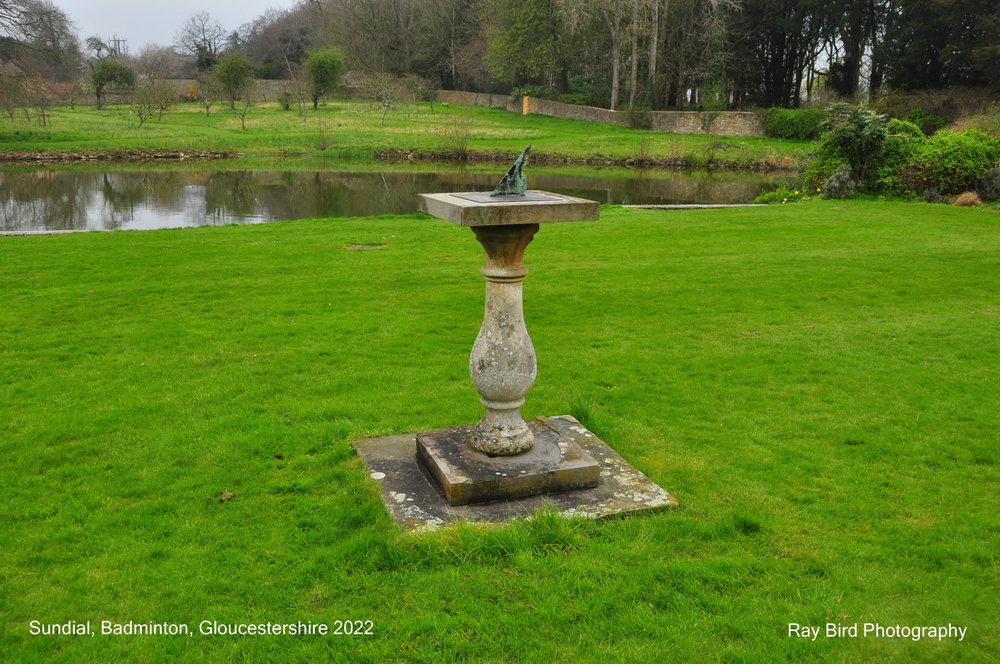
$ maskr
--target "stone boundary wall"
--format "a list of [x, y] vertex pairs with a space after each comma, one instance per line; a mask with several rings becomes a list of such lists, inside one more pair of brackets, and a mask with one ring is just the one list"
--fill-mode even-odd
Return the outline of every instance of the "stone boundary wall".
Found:
[[[257, 79], [254, 83], [255, 89], [255, 93], [258, 97], [262, 97], [267, 101], [273, 101], [277, 99], [280, 94], [288, 88], [291, 82], [286, 80]], [[179, 96], [183, 97], [187, 94], [188, 86], [197, 84], [197, 81], [193, 79], [171, 79], [169, 82], [177, 92]]]
[[657, 131], [728, 136], [765, 136], [761, 117], [758, 113], [735, 111], [709, 112], [657, 111], [652, 113], [652, 130]]
[[570, 104], [561, 102], [530, 97], [522, 97], [522, 114], [526, 115], [533, 114], [591, 122], [621, 125], [627, 125], [627, 121], [624, 115], [617, 112], [602, 108]]
[[504, 109], [521, 114], [520, 100], [506, 95], [485, 93], [478, 93], [459, 91], [437, 90], [437, 102], [471, 105]]
[[[623, 112], [530, 97], [514, 98], [505, 95], [438, 90], [438, 101], [443, 102], [502, 108], [523, 115], [539, 115], [624, 126], [628, 125], [627, 115]], [[764, 136], [762, 120], [758, 113], [738, 111], [705, 112], [693, 111], [654, 111], [650, 113], [652, 130], [666, 132], [728, 136]]]

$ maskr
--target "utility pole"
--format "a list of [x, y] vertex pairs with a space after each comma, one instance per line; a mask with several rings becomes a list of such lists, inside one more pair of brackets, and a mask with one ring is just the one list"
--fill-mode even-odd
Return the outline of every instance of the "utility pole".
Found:
[[117, 58], [128, 54], [127, 44], [127, 39], [117, 37], [115, 34], [109, 41], [109, 45]]

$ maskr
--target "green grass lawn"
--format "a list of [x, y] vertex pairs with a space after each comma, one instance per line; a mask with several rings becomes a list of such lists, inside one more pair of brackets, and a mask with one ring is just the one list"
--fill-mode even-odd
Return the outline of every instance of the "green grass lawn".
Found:
[[384, 126], [379, 124], [380, 110], [363, 100], [331, 100], [317, 111], [309, 111], [304, 119], [296, 110], [284, 111], [272, 102], [250, 111], [245, 132], [238, 117], [219, 103], [208, 117], [197, 104], [178, 104], [158, 121], [154, 119], [138, 130], [136, 120], [125, 105], [109, 106], [100, 112], [91, 107], [58, 107], [51, 111], [51, 124], [43, 127], [20, 116], [0, 118], [0, 152], [65, 152], [130, 150], [235, 151], [248, 155], [272, 155], [282, 152], [369, 156], [383, 150], [452, 152], [463, 142], [467, 150], [482, 154], [501, 153], [512, 157], [530, 143], [536, 154], [580, 158], [626, 159], [645, 154], [653, 158], [682, 158], [694, 165], [723, 162], [731, 165], [792, 167], [809, 149], [809, 143], [771, 139], [670, 134], [540, 116], [520, 116], [504, 110], [434, 103], [405, 104], [388, 115]]
[[[528, 250], [525, 313], [539, 358], [539, 376], [524, 410], [526, 416], [572, 413], [681, 502], [682, 509], [597, 523], [549, 515], [502, 528], [463, 526], [415, 536], [403, 535], [388, 517], [351, 444], [359, 437], [474, 422], [481, 411], [465, 365], [482, 316], [481, 249], [469, 230], [419, 216], [289, 222], [243, 227], [0, 238], [0, 650], [3, 661], [395, 661], [950, 661], [998, 660], [998, 396], [1000, 392], [1000, 218], [996, 211], [880, 202], [815, 202], [797, 205], [662, 213], [605, 209], [600, 223], [545, 225]], [[31, 637], [28, 621], [71, 621], [259, 622], [373, 620], [373, 636], [245, 637]], [[966, 640], [788, 639], [787, 624], [962, 625]], [[375, 243], [384, 249], [347, 252], [345, 245]]]

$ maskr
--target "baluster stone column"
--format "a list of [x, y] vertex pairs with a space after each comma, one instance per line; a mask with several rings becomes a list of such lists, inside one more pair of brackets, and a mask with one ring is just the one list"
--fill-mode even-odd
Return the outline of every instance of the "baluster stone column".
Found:
[[528, 270], [522, 263], [525, 249], [539, 229], [539, 224], [516, 224], [504, 226], [478, 226], [472, 228], [487, 254], [487, 265], [480, 269], [486, 280], [486, 296], [484, 320], [472, 350], [469, 366], [472, 382], [480, 394], [487, 413], [473, 428], [470, 434], [470, 443], [476, 449], [490, 456], [510, 456], [529, 451], [533, 445], [533, 433], [519, 414], [525, 395], [534, 382], [536, 375], [536, 355], [523, 318], [522, 284]]
[[[481, 272], [485, 279], [486, 299], [484, 317], [469, 360], [470, 376], [485, 408], [485, 415], [476, 424], [462, 424], [411, 433], [359, 440], [356, 446], [372, 478], [380, 483], [382, 499], [392, 517], [406, 529], [432, 528], [459, 519], [500, 521], [527, 514], [540, 505], [540, 494], [564, 513], [601, 516], [676, 505], [674, 500], [570, 416], [537, 417], [526, 423], [519, 412], [536, 377], [536, 355], [525, 325], [522, 302], [522, 285], [528, 270], [523, 264], [523, 254], [542, 223], [598, 220], [600, 206], [594, 201], [542, 191], [526, 191], [523, 196], [493, 196], [485, 192], [419, 194], [421, 209], [431, 215], [473, 230], [488, 258]], [[584, 289], [587, 283], [582, 274], [576, 286]]]

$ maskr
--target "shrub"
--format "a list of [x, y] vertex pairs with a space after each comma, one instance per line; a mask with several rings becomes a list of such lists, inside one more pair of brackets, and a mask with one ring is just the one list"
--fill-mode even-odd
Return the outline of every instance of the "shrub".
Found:
[[542, 99], [557, 100], [557, 96], [553, 88], [546, 86], [530, 85], [513, 88], [509, 95], [516, 98], [525, 96]]
[[569, 91], [559, 97], [559, 101], [566, 103], [589, 106], [606, 107], [608, 102], [603, 86], [596, 83], [593, 78], [585, 75], [575, 75], [569, 77]]
[[903, 175], [911, 188], [917, 191], [928, 188], [935, 188], [943, 194], [955, 194], [972, 189], [983, 179], [1000, 156], [1000, 142], [981, 131], [973, 129], [963, 132], [943, 130], [928, 138], [903, 170]]
[[830, 108], [831, 118], [826, 124], [828, 130], [822, 135], [821, 156], [842, 158], [850, 168], [850, 172], [857, 184], [865, 182], [871, 168], [877, 165], [882, 157], [885, 142], [888, 136], [886, 116], [880, 114], [863, 107], [851, 107], [845, 104], [839, 104]]
[[916, 138], [925, 138], [926, 134], [919, 125], [911, 121], [896, 119], [889, 119], [887, 125], [887, 132], [891, 135], [904, 135]]
[[770, 137], [776, 138], [802, 140], [813, 140], [819, 138], [823, 130], [828, 117], [827, 112], [820, 109], [796, 109], [770, 108], [765, 111], [762, 118], [765, 134]]
[[567, 93], [559, 96], [558, 101], [569, 104], [589, 106], [593, 106], [589, 95], [585, 93], [573, 92], [575, 93]]
[[987, 201], [995, 201], [1000, 200], [1000, 169], [994, 168], [987, 172], [977, 185], [976, 190], [982, 200]]
[[752, 201], [757, 204], [773, 204], [777, 203], [781, 204], [800, 201], [804, 197], [801, 190], [790, 190], [786, 185], [782, 185], [771, 191], [761, 193]]
[[927, 139], [918, 126], [905, 120], [892, 119], [887, 124], [887, 135], [879, 162], [871, 171], [866, 187], [873, 192], [899, 196], [910, 194], [910, 186], [902, 175], [904, 168], [916, 155]]
[[930, 135], [947, 126], [949, 122], [949, 118], [943, 115], [932, 113], [927, 111], [922, 108], [915, 108], [906, 113], [903, 117], [904, 120], [917, 125], [924, 134]]
[[808, 191], [813, 192], [820, 193], [825, 182], [842, 165], [846, 163], [839, 155], [821, 154], [809, 164], [803, 176], [803, 185]]
[[975, 192], [967, 191], [959, 195], [954, 201], [953, 205], [968, 207], [981, 205], [982, 201], [978, 195]]
[[445, 147], [453, 157], [462, 160], [468, 159], [469, 153], [469, 146], [471, 133], [470, 128], [472, 123], [471, 119], [465, 116], [454, 116], [450, 126], [444, 129], [442, 136], [444, 140]]
[[823, 193], [826, 197], [834, 199], [848, 199], [853, 198], [856, 192], [856, 185], [854, 176], [849, 165], [845, 163], [840, 165], [834, 173], [824, 182], [823, 189]]

